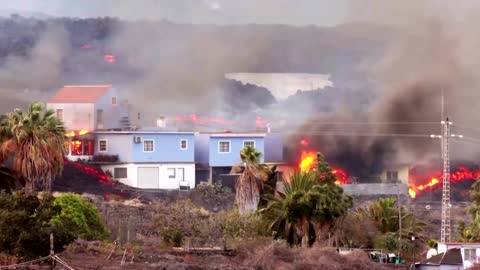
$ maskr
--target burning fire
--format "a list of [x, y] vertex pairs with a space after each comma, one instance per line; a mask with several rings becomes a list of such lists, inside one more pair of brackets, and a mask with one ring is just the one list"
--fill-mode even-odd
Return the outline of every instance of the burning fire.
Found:
[[[443, 179], [443, 174], [440, 172], [436, 173], [430, 177], [428, 182], [424, 184], [420, 185], [416, 185], [412, 183], [410, 183], [409, 191], [408, 191], [411, 198], [415, 198], [420, 192], [431, 189], [443, 182], [439, 179]], [[472, 171], [465, 167], [461, 166], [454, 172], [450, 174], [450, 182], [455, 183], [467, 180], [477, 180], [480, 176], [480, 170]], [[412, 182], [414, 181], [409, 181]]]
[[[313, 168], [315, 164], [316, 158], [316, 153], [311, 151], [303, 151], [301, 156], [301, 160], [299, 166], [299, 167], [302, 172], [305, 172]], [[335, 184], [347, 184], [349, 176], [348, 175], [344, 170], [336, 168], [335, 168], [331, 171], [335, 174], [336, 178]]]
[[75, 131], [71, 131], [66, 134], [67, 137], [73, 137], [77, 135], [83, 135], [88, 134], [89, 131], [87, 130], [80, 130], [77, 134]]

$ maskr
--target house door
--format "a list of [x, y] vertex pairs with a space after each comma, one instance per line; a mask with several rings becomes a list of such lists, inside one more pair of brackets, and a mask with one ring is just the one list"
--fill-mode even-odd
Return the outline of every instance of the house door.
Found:
[[157, 167], [138, 167], [138, 188], [149, 189], [159, 189], [159, 168]]

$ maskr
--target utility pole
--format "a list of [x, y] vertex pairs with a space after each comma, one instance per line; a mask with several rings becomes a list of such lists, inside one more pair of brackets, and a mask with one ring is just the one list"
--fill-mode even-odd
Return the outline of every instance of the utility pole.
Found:
[[401, 254], [402, 248], [401, 250], [402, 238], [402, 221], [401, 210], [400, 191], [400, 187], [401, 183], [398, 183], [397, 186], [397, 202], [398, 206], [399, 224], [399, 236], [398, 249], [399, 249], [398, 253], [399, 263], [401, 258]]
[[450, 162], [449, 155], [450, 151], [449, 146], [449, 139], [454, 137], [461, 138], [464, 136], [462, 135], [450, 134], [450, 127], [453, 123], [447, 117], [445, 121], [441, 121], [442, 129], [442, 135], [430, 135], [431, 138], [437, 138], [441, 139], [441, 149], [443, 162], [442, 195], [442, 205], [441, 228], [441, 232], [440, 243], [446, 243], [451, 241], [451, 204], [450, 181]]

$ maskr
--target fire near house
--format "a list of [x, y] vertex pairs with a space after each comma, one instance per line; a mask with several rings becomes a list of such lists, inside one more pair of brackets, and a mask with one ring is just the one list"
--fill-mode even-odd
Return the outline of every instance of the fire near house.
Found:
[[93, 145], [94, 137], [87, 133], [96, 130], [101, 130], [129, 128], [129, 113], [127, 107], [119, 101], [116, 89], [109, 85], [67, 85], [58, 91], [47, 103], [47, 107], [54, 110], [58, 118], [62, 120], [68, 132], [69, 139], [68, 158], [70, 159], [87, 158], [93, 155], [94, 148]]
[[[230, 174], [233, 166], [242, 165], [239, 153], [244, 146], [252, 146], [262, 153], [262, 162], [273, 165], [280, 165], [276, 168], [287, 178], [294, 169], [306, 170], [315, 165], [316, 152], [321, 149], [313, 149], [305, 138], [300, 141], [299, 163], [284, 163], [285, 134], [273, 133], [268, 125], [258, 125], [257, 118], [255, 132], [245, 132], [199, 133], [197, 123], [226, 123], [214, 118], [201, 119], [195, 115], [190, 116], [192, 124], [185, 132], [178, 132], [178, 124], [184, 126], [185, 119], [177, 117], [176, 127], [169, 126], [167, 119], [160, 117], [145, 127], [140, 123], [134, 123], [138, 127], [132, 128], [131, 121], [145, 121], [138, 112], [132, 115], [127, 103], [119, 99], [117, 90], [110, 85], [67, 85], [60, 89], [47, 103], [47, 107], [54, 110], [58, 118], [63, 121], [68, 132], [68, 160], [86, 160], [100, 164], [102, 169], [110, 171], [113, 178], [133, 187], [155, 189], [177, 189], [181, 187], [192, 188], [201, 182], [220, 183], [229, 186], [234, 186], [235, 175]], [[383, 172], [370, 179], [364, 178], [358, 179], [348, 171], [338, 167], [333, 167], [338, 184], [345, 184], [345, 192], [356, 195], [393, 195], [398, 193], [409, 194], [413, 199], [419, 193], [431, 190], [441, 184], [442, 172], [420, 175], [406, 165], [390, 164]], [[454, 183], [470, 179], [477, 179], [480, 174], [480, 170], [470, 170], [464, 166], [451, 172], [451, 181]], [[253, 129], [231, 123], [233, 128]]]

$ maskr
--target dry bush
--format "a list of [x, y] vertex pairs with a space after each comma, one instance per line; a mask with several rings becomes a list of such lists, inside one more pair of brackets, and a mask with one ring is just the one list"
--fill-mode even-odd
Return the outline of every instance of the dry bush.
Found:
[[6, 254], [0, 253], [0, 266], [12, 265], [18, 263], [19, 261], [19, 259], [15, 256], [8, 255]]
[[253, 239], [259, 237], [264, 236], [266, 232], [263, 220], [257, 215], [247, 215], [241, 216], [235, 208], [228, 211], [223, 211], [216, 213], [198, 207], [188, 200], [179, 200], [172, 204], [162, 203], [156, 204], [156, 212], [154, 218], [154, 226], [159, 234], [162, 238], [165, 244], [169, 245], [180, 246], [184, 243], [190, 243], [191, 247], [210, 246], [218, 246], [223, 247], [225, 244], [230, 247], [238, 241], [245, 239]]
[[373, 269], [380, 270], [384, 270], [389, 269], [371, 261], [365, 253], [361, 251], [355, 251], [348, 255], [339, 255], [334, 248], [290, 248], [284, 243], [275, 241], [267, 245], [251, 250], [250, 256], [246, 256], [245, 263], [254, 269], [263, 270], [278, 270], [282, 269], [295, 270], [307, 270], [311, 269], [334, 270], [369, 270]]

